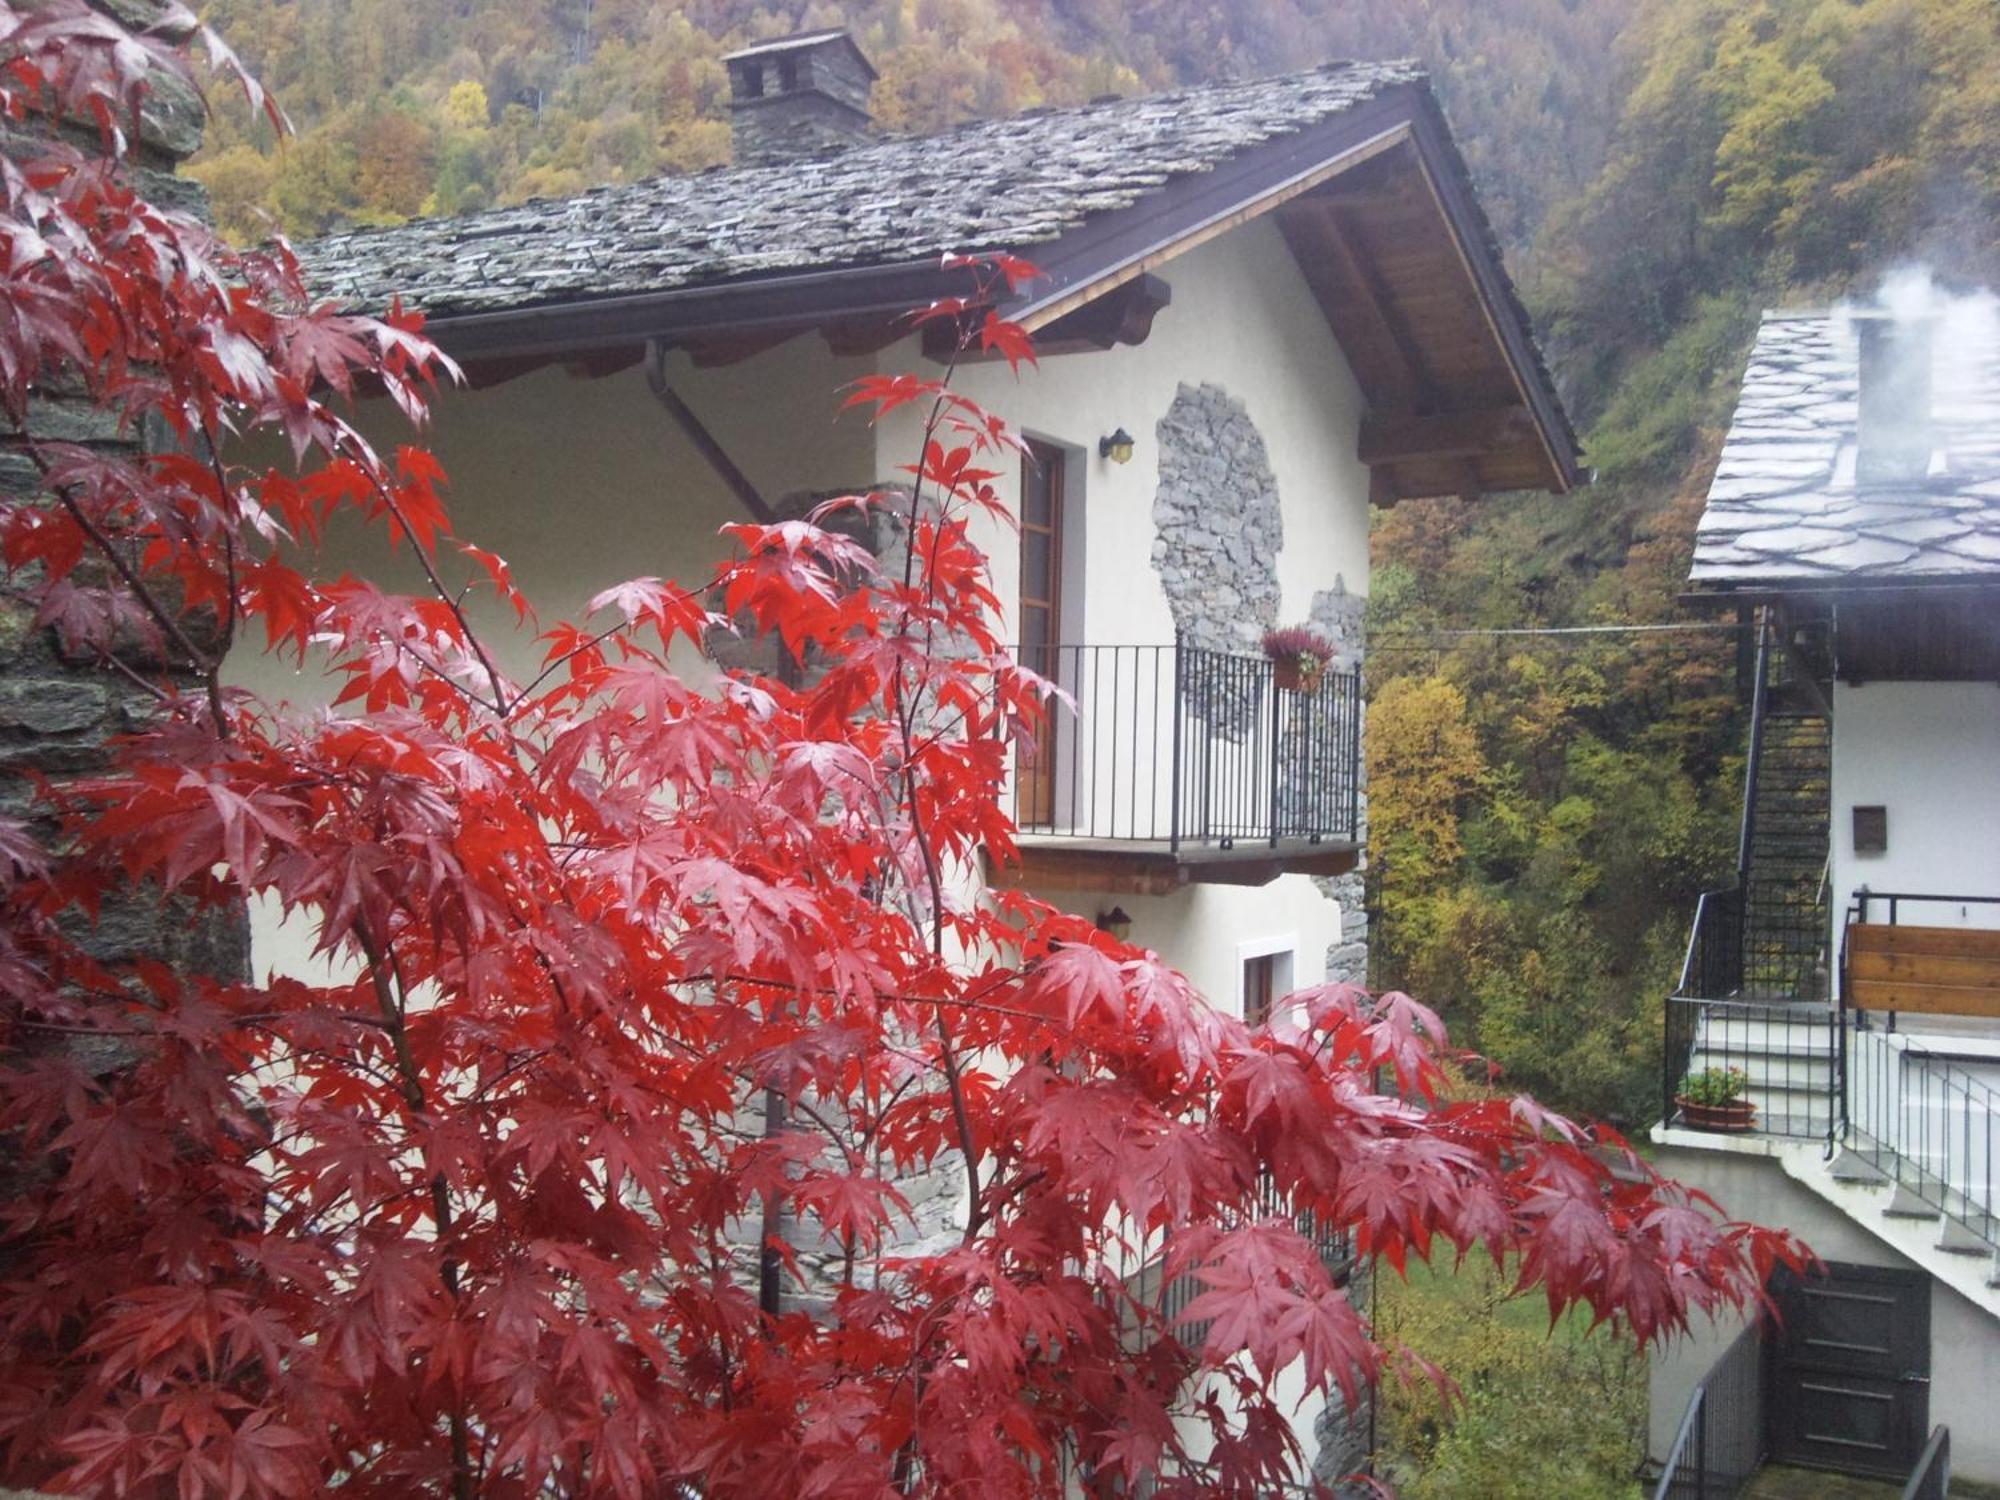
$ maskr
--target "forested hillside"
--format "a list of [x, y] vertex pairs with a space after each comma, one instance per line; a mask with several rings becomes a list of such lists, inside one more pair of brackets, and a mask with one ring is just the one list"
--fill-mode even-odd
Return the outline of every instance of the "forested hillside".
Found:
[[1445, 1000], [1464, 1037], [1507, 1065], [1510, 1077], [1581, 1107], [1642, 1122], [1656, 1105], [1660, 999], [1676, 973], [1696, 893], [1731, 871], [1741, 782], [1729, 636], [1709, 635], [1436, 637], [1448, 627], [1576, 627], [1692, 618], [1677, 604], [1701, 501], [1760, 308], [1868, 294], [1888, 267], [1919, 260], [1949, 282], [2000, 282], [2000, 9], [1989, 0], [1644, 0], [1619, 42], [1609, 149], [1584, 189], [1552, 212], [1517, 261], [1599, 480], [1573, 498], [1407, 503], [1378, 519], [1374, 597], [1374, 868], [1378, 977]]
[[1613, 82], [1609, 54], [1632, 0], [1053, 0], [817, 0], [785, 6], [750, 0], [211, 0], [205, 12], [278, 94], [300, 134], [281, 154], [242, 110], [221, 120], [195, 170], [209, 185], [224, 227], [252, 236], [270, 219], [292, 234], [469, 209], [726, 161], [729, 147], [723, 54], [754, 39], [828, 25], [851, 26], [881, 74], [873, 105], [884, 129], [920, 132], [1029, 107], [1310, 66], [1332, 57], [1422, 57], [1433, 64], [1487, 187], [1489, 207], [1510, 242], [1525, 243], [1556, 200], [1580, 187], [1603, 149]]
[[1600, 482], [1573, 497], [1406, 503], [1378, 517], [1371, 678], [1377, 977], [1440, 1001], [1465, 1039], [1564, 1104], [1639, 1121], [1653, 1102], [1657, 1018], [1697, 891], [1728, 871], [1738, 791], [1731, 641], [1715, 634], [1451, 635], [1446, 631], [1673, 622], [1701, 494], [1759, 307], [1865, 289], [1891, 263], [1920, 258], [1951, 280], [2000, 280], [2000, 9], [1990, 0], [824, 0], [802, 5], [694, 0], [217, 0], [208, 12], [275, 88], [300, 131], [281, 153], [242, 116], [223, 120], [198, 166], [225, 225], [242, 236], [455, 212], [727, 159], [724, 51], [797, 28], [849, 24], [881, 70], [876, 109], [885, 128], [918, 131], [1031, 106], [1306, 66], [1332, 56], [1416, 56], [1429, 63], [1579, 422]]

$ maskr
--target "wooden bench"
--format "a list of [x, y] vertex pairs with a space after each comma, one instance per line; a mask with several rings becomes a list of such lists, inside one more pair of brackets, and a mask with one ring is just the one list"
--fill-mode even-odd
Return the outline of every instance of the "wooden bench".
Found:
[[1852, 1008], [1926, 1014], [2000, 1018], [2000, 930], [1948, 928], [1901, 924], [1855, 923], [1847, 928], [1846, 1003]]

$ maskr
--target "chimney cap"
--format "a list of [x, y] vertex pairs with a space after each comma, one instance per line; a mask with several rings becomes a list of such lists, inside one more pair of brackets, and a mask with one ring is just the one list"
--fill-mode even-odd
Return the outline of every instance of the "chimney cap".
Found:
[[723, 55], [720, 60], [725, 64], [737, 62], [762, 61], [786, 55], [813, 51], [832, 43], [843, 43], [866, 72], [871, 81], [879, 78], [879, 74], [848, 30], [844, 28], [829, 28], [815, 31], [797, 33], [756, 43]]

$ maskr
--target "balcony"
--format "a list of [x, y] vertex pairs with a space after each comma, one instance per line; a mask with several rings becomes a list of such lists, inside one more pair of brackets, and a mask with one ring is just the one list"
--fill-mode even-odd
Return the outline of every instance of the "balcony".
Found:
[[1192, 882], [1263, 885], [1282, 873], [1340, 874], [1358, 862], [1361, 689], [1359, 673], [1326, 671], [1316, 683], [1288, 686], [1267, 657], [1207, 650], [1182, 643], [1171, 645], [1028, 645], [1017, 652], [1023, 663], [1055, 681], [1074, 706], [1056, 706], [1035, 740], [1017, 751], [1011, 789], [1022, 859], [990, 870], [995, 885], [1163, 894]]
[[[1925, 913], [1967, 915], [2000, 909], [2000, 897], [1859, 892], [1842, 931], [1840, 994], [1826, 998], [1821, 958], [1761, 941], [1738, 890], [1703, 896], [1679, 985], [1667, 1002], [1662, 1075], [1662, 1123], [1676, 1129], [1696, 1126], [1680, 1096], [1687, 1076], [1720, 1069], [1739, 1073], [1752, 1115], [1739, 1132], [1777, 1141], [1810, 1142], [1837, 1183], [1888, 1189], [1885, 1215], [1939, 1222], [1936, 1249], [1981, 1259], [1984, 1286], [2000, 1284], [2000, 1031], [2000, 928], [1926, 925]], [[1790, 987], [1771, 983], [1778, 972], [1796, 976]]]

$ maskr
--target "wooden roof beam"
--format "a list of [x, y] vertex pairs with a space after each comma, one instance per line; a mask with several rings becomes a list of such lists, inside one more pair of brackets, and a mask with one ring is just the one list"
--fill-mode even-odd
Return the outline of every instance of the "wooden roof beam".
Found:
[[[1145, 342], [1159, 313], [1172, 304], [1172, 287], [1163, 277], [1143, 272], [1034, 331], [1034, 348], [1038, 357], [1109, 350], [1119, 345], [1136, 346]], [[969, 364], [1004, 358], [999, 350], [957, 349], [958, 326], [950, 321], [936, 320], [924, 325], [924, 354], [933, 361]], [[982, 319], [986, 310], [977, 307], [966, 314], [967, 318]]]
[[1436, 404], [1435, 388], [1409, 333], [1395, 314], [1390, 296], [1356, 248], [1348, 215], [1313, 193], [1295, 200], [1280, 211], [1280, 226], [1330, 324], [1338, 330], [1356, 320], [1382, 368], [1368, 393], [1373, 406], [1395, 410], [1427, 408]]
[[1428, 414], [1390, 413], [1365, 419], [1360, 430], [1359, 455], [1362, 462], [1374, 466], [1437, 458], [1477, 458], [1520, 439], [1533, 437], [1533, 415], [1517, 403], [1502, 406]]

